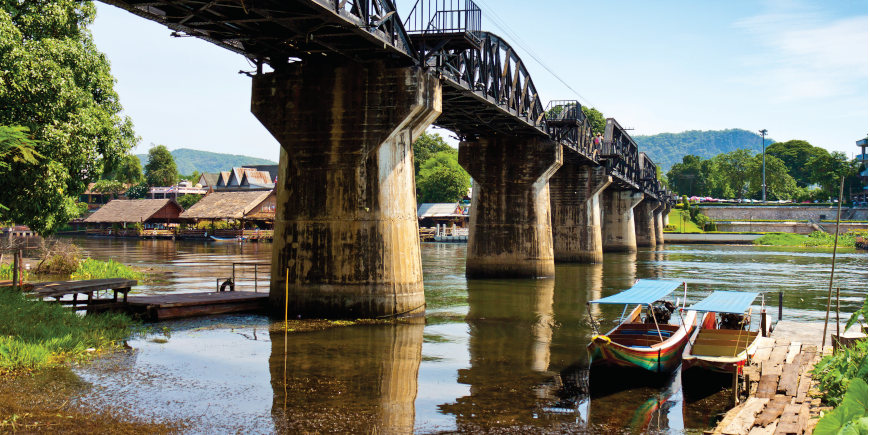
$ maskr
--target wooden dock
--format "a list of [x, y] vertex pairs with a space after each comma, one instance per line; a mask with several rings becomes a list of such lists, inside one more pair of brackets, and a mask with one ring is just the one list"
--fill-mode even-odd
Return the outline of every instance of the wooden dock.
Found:
[[[744, 377], [746, 399], [728, 412], [711, 434], [748, 434], [752, 435], [793, 434], [811, 434], [818, 420], [820, 412], [829, 408], [823, 407], [821, 399], [814, 397], [811, 393], [817, 384], [812, 378], [810, 372], [823, 355], [820, 349], [822, 328], [815, 324], [800, 322], [780, 322], [771, 337], [763, 338], [758, 350], [750, 365], [745, 368]], [[830, 354], [832, 348], [825, 346], [825, 354]]]
[[[47, 282], [26, 285], [25, 289], [34, 297], [43, 300], [50, 297], [54, 302], [69, 306], [74, 310], [84, 310], [88, 312], [115, 311], [126, 312], [153, 321], [218, 314], [245, 312], [258, 312], [266, 310], [269, 297], [268, 293], [234, 291], [187, 293], [174, 293], [159, 295], [127, 296], [132, 287], [137, 285], [137, 281], [125, 279], [99, 279], [93, 280]], [[97, 297], [103, 291], [112, 291], [112, 297]]]
[[225, 292], [189, 293], [141, 296], [128, 296], [125, 309], [130, 313], [142, 316], [147, 319], [153, 321], [218, 314], [245, 312], [258, 312], [266, 310], [269, 297], [268, 293], [264, 293], [233, 291]]

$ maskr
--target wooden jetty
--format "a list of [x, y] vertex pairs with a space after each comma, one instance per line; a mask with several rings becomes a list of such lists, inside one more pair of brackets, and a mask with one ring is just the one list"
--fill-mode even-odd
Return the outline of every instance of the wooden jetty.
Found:
[[128, 312], [142, 316], [147, 319], [153, 321], [218, 314], [264, 311], [267, 307], [269, 295], [265, 293], [234, 291], [226, 291], [224, 292], [177, 293], [162, 295], [136, 296], [130, 296], [127, 301], [126, 308]]
[[[814, 397], [811, 392], [817, 384], [812, 378], [810, 372], [823, 355], [816, 344], [808, 344], [810, 340], [821, 343], [822, 328], [810, 323], [798, 322], [780, 322], [772, 336], [763, 338], [752, 362], [745, 368], [744, 382], [747, 399], [730, 410], [711, 434], [748, 434], [752, 435], [793, 434], [799, 435], [812, 433], [821, 411], [828, 409], [822, 406], [821, 399]], [[831, 348], [826, 345], [825, 354], [830, 354]]]
[[[153, 321], [218, 314], [264, 311], [267, 307], [268, 293], [234, 291], [185, 293], [175, 293], [160, 295], [128, 296], [131, 288], [138, 284], [136, 280], [115, 278], [91, 280], [46, 282], [26, 285], [25, 290], [41, 300], [52, 298], [55, 302], [68, 305], [75, 310], [84, 310], [88, 312], [95, 312], [111, 310], [126, 312]], [[112, 292], [112, 297], [98, 297], [102, 291]]]

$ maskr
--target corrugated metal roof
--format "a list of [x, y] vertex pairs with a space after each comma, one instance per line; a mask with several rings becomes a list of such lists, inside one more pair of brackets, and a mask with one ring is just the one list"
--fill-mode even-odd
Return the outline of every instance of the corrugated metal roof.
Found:
[[589, 302], [589, 303], [608, 304], [639, 304], [648, 305], [668, 295], [678, 288], [682, 287], [684, 283], [677, 281], [661, 280], [641, 279], [631, 288], [617, 294]]
[[725, 313], [734, 313], [739, 314], [744, 313], [758, 296], [757, 292], [719, 291], [715, 291], [710, 295], [688, 309], [699, 311]]

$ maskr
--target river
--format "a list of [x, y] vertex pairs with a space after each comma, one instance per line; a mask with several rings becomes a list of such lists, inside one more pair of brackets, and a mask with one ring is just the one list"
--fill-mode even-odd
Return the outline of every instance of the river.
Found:
[[[765, 301], [775, 317], [778, 291], [784, 292], [784, 320], [823, 321], [830, 266], [830, 252], [818, 250], [709, 245], [677, 245], [631, 254], [608, 254], [600, 265], [557, 265], [555, 279], [515, 280], [466, 280], [464, 276], [465, 245], [425, 243], [422, 250], [427, 309], [425, 318], [386, 324], [347, 326], [285, 335], [270, 328], [270, 319], [259, 315], [228, 315], [159, 323], [150, 335], [129, 340], [133, 351], [121, 352], [75, 368], [74, 372], [91, 386], [77, 399], [83, 406], [113, 408], [147, 419], [184, 422], [192, 433], [356, 432], [387, 433], [472, 431], [477, 432], [695, 432], [711, 427], [717, 414], [728, 410], [728, 391], [685, 394], [679, 373], [662, 383], [646, 385], [641, 380], [610, 376], [603, 380], [617, 388], [589, 396], [586, 345], [592, 334], [585, 302], [626, 289], [638, 278], [670, 278], [688, 282], [688, 301], [697, 301], [714, 289], [768, 292]], [[229, 276], [232, 261], [269, 261], [271, 244], [206, 243], [72, 238], [92, 257], [159, 269], [162, 280], [134, 289], [134, 293], [148, 294], [215, 290], [215, 279]], [[868, 254], [842, 250], [838, 255], [835, 285], [841, 288], [843, 311], [853, 312], [867, 294]], [[606, 330], [619, 315], [619, 307], [603, 306], [592, 313]], [[260, 292], [268, 288], [268, 280], [260, 270]]]

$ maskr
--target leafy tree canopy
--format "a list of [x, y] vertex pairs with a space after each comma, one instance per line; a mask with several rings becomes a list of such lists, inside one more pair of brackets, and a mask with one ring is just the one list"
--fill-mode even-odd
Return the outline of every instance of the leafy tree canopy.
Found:
[[768, 156], [774, 156], [781, 160], [785, 165], [789, 174], [793, 175], [799, 187], [805, 187], [813, 183], [812, 179], [813, 169], [808, 163], [811, 159], [829, 154], [826, 150], [812, 145], [808, 142], [803, 140], [791, 140], [786, 142], [779, 142], [771, 144], [766, 151]]
[[420, 170], [420, 174], [417, 179], [418, 203], [443, 203], [456, 202], [465, 196], [470, 186], [470, 175], [458, 164], [458, 152], [452, 148], [448, 150], [439, 152], [425, 162]]
[[177, 200], [178, 204], [184, 209], [187, 210], [203, 198], [203, 195], [191, 194], [186, 194], [178, 197]]
[[430, 134], [424, 131], [417, 140], [413, 144], [414, 163], [415, 171], [415, 177], [419, 175], [422, 164], [438, 153], [444, 151], [448, 151], [452, 149], [444, 140], [440, 135], [436, 133]]
[[98, 178], [111, 163], [120, 159], [135, 142], [132, 124], [128, 118], [120, 116], [121, 109], [108, 61], [96, 48], [87, 26], [93, 22], [96, 12], [92, 2], [76, 0], [32, 1], [0, 0], [0, 88], [0, 125], [27, 127], [34, 150], [44, 157], [35, 162], [5, 161], [14, 177], [0, 177], [1, 202], [10, 208], [3, 212], [3, 218], [27, 225], [39, 233], [50, 233], [77, 213], [74, 198], [86, 189], [87, 183]]
[[159, 145], [152, 147], [149, 151], [149, 159], [145, 169], [145, 174], [146, 182], [150, 187], [161, 186], [170, 186], [175, 185], [178, 181], [178, 172], [173, 157], [164, 145]]
[[[768, 200], [794, 199], [799, 190], [795, 179], [789, 174], [789, 170], [784, 162], [776, 156], [766, 155], [766, 162], [762, 162], [762, 154], [758, 154], [752, 158], [748, 190], [749, 196], [755, 199], [762, 199], [762, 178], [766, 179]], [[764, 164], [766, 168], [766, 175], [762, 177], [762, 165]]]
[[103, 179], [105, 180], [100, 180], [94, 183], [92, 190], [99, 193], [113, 195], [111, 196], [115, 197], [120, 193], [125, 191], [125, 186], [122, 182], [114, 180], [107, 180]]
[[143, 180], [143, 175], [140, 160], [136, 155], [130, 154], [126, 154], [121, 158], [120, 162], [105, 175], [105, 178], [118, 181], [122, 183], [131, 184], [137, 184]]
[[590, 124], [593, 134], [604, 134], [606, 123], [604, 115], [599, 111], [593, 107], [589, 107], [583, 106], [581, 110], [587, 118]]

